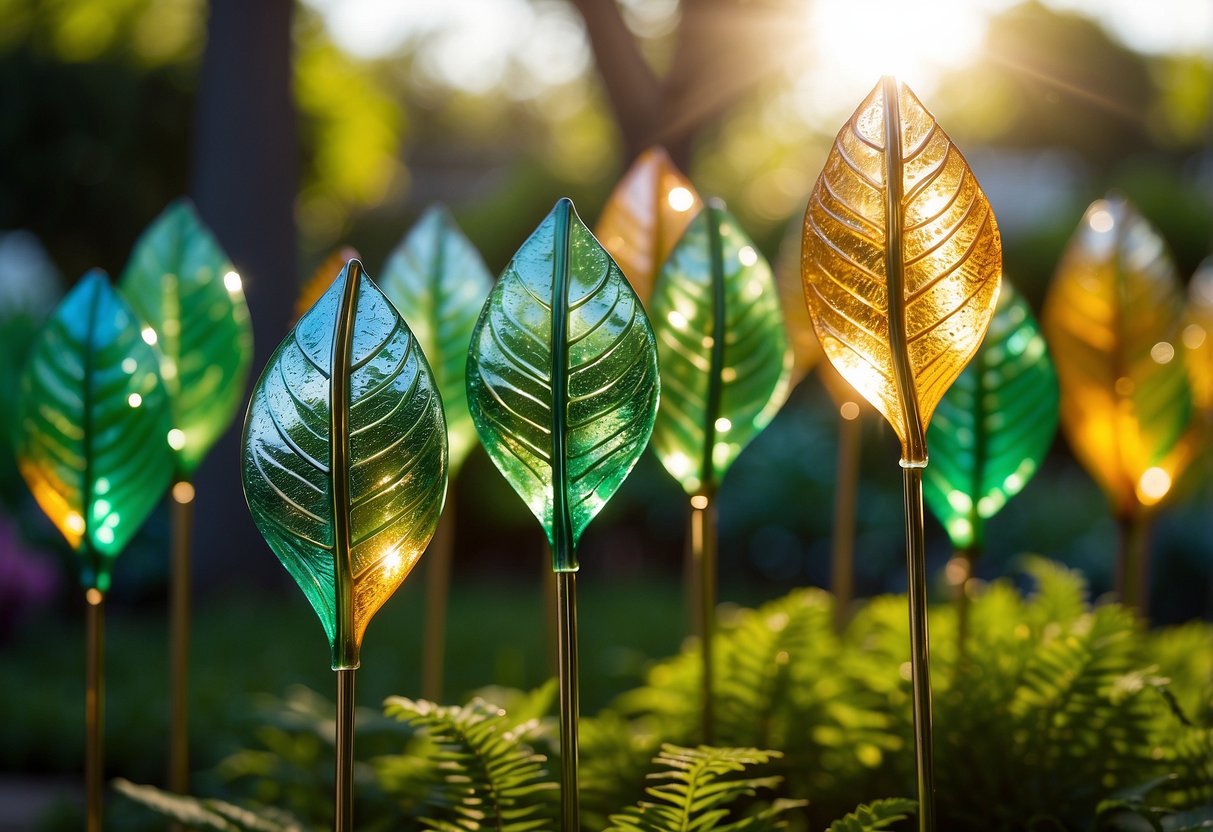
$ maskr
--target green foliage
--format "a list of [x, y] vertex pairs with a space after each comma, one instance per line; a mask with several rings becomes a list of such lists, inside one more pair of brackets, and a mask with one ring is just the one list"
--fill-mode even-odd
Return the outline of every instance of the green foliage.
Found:
[[760, 807], [751, 813], [739, 816], [733, 807], [744, 798], [753, 797], [760, 790], [774, 789], [781, 780], [777, 777], [737, 777], [751, 767], [764, 765], [781, 754], [749, 748], [716, 748], [705, 746], [691, 749], [664, 743], [656, 760], [662, 770], [649, 775], [649, 780], [660, 783], [645, 790], [653, 800], [644, 800], [610, 818], [609, 832], [684, 832], [688, 830], [716, 830], [720, 832], [735, 832], [785, 829], [788, 825], [780, 816], [802, 803], [784, 800]]
[[861, 805], [852, 812], [830, 825], [827, 832], [874, 832], [878, 830], [887, 829], [897, 822], [916, 812], [917, 808], [917, 801], [903, 798], [894, 798], [874, 801], [870, 804]]
[[112, 784], [118, 792], [160, 814], [192, 829], [217, 830], [224, 832], [301, 832], [305, 828], [288, 813], [278, 809], [245, 807], [215, 799], [202, 799], [170, 793], [153, 787], [134, 784], [119, 778]]

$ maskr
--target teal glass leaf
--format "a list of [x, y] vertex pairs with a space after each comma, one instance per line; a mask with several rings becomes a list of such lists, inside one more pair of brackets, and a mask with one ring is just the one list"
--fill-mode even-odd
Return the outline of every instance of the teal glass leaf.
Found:
[[280, 344], [254, 388], [245, 422], [242, 450], [242, 476], [246, 498], [257, 528], [312, 604], [329, 638], [334, 669], [355, 668], [367, 622], [408, 575], [433, 535], [443, 503], [447, 479], [447, 444], [440, 396], [425, 357], [401, 316], [355, 261], [351, 260], [328, 289]]
[[172, 424], [168, 399], [158, 374], [158, 356], [141, 336], [141, 324], [101, 271], [94, 270], [85, 275], [57, 308], [33, 344], [19, 384], [17, 435], [17, 463], [35, 498], [80, 558], [80, 581], [86, 589], [108, 590], [113, 562], [161, 499], [174, 470], [174, 456], [166, 440]]
[[476, 433], [468, 409], [466, 393], [467, 356], [473, 329], [493, 281], [478, 252], [460, 230], [444, 207], [436, 206], [426, 211], [399, 246], [389, 255], [379, 285], [408, 323], [429, 361], [442, 397], [447, 423], [452, 478], [476, 442]]
[[182, 198], [169, 205], [138, 239], [120, 282], [120, 289], [135, 311], [150, 327], [162, 359], [161, 374], [172, 403], [174, 426], [171, 443], [178, 456], [178, 477], [189, 478], [214, 443], [229, 426], [243, 398], [253, 352], [252, 326], [240, 278], [208, 229], [203, 224], [189, 201]]
[[931, 458], [923, 477], [925, 501], [946, 529], [956, 550], [977, 553], [984, 543], [984, 524], [1028, 483], [1048, 451], [1058, 428], [1058, 378], [1042, 333], [1027, 302], [1004, 279], [995, 313], [985, 338], [974, 358], [940, 401], [926, 435]]
[[713, 202], [694, 218], [661, 270], [650, 305], [659, 352], [663, 394], [652, 443], [662, 464], [690, 495], [714, 493], [726, 472], [745, 446], [768, 424], [788, 396], [792, 357], [775, 280], [766, 259], [719, 202]]
[[473, 421], [491, 459], [544, 527], [553, 551], [553, 568], [557, 571], [576, 571], [575, 548], [583, 531], [622, 483], [649, 442], [658, 402], [657, 356], [653, 334], [638, 298], [615, 263], [579, 219], [570, 201], [562, 198], [514, 256], [490, 294], [477, 323], [468, 360], [468, 401]]

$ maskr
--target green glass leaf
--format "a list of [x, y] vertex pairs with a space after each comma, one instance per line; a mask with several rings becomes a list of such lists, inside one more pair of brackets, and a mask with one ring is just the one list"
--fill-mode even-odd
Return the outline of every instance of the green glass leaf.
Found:
[[924, 496], [933, 513], [941, 521], [957, 550], [977, 552], [982, 547], [985, 521], [997, 513], [1033, 477], [1052, 444], [1058, 425], [1058, 381], [1045, 340], [1027, 302], [1004, 279], [995, 313], [985, 338], [976, 355], [940, 401], [926, 435], [931, 461], [924, 474]]
[[777, 290], [770, 267], [749, 238], [718, 201], [696, 215], [663, 267], [650, 304], [659, 351], [664, 390], [653, 438], [654, 448], [664, 467], [690, 495], [714, 493], [726, 472], [745, 446], [768, 424], [788, 396], [792, 357]]
[[331, 642], [334, 669], [357, 668], [359, 649], [368, 621], [410, 572], [434, 533], [444, 498], [447, 479], [447, 451], [440, 395], [421, 349], [398, 312], [363, 271], [360, 262], [351, 259], [331, 286], [279, 345], [254, 389], [244, 427], [241, 468], [246, 500], [259, 531], [310, 600]]
[[182, 199], [170, 204], [137, 241], [120, 283], [120, 290], [147, 325], [162, 356], [162, 375], [172, 403], [174, 426], [172, 445], [178, 456], [178, 476], [188, 478], [230, 423], [244, 396], [253, 350], [252, 328], [241, 279], [188, 200]]
[[473, 421], [491, 459], [544, 527], [553, 550], [553, 566], [556, 571], [576, 571], [575, 547], [587, 525], [620, 486], [648, 443], [657, 407], [659, 385], [654, 337], [640, 302], [616, 264], [578, 218], [569, 199], [562, 199], [513, 257], [490, 294], [477, 323], [468, 360], [468, 401]]
[[173, 474], [174, 457], [166, 439], [172, 424], [168, 400], [158, 374], [158, 355], [141, 337], [141, 323], [100, 270], [90, 271], [62, 301], [33, 344], [21, 378], [18, 403], [17, 456], [19, 467], [40, 506], [80, 556], [80, 579], [85, 588], [107, 591], [113, 562], [159, 502]]
[[446, 416], [452, 478], [476, 442], [476, 433], [468, 409], [466, 391], [467, 354], [478, 315], [494, 283], [478, 252], [461, 232], [445, 208], [435, 206], [426, 211], [399, 246], [390, 254], [379, 282], [381, 288], [408, 322], [430, 363], [441, 394]]

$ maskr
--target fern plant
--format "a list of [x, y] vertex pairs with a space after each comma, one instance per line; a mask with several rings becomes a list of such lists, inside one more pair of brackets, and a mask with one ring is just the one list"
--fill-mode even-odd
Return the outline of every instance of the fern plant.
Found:
[[877, 832], [881, 830], [888, 829], [917, 811], [917, 801], [904, 798], [890, 798], [859, 806], [852, 812], [830, 825], [827, 832]]

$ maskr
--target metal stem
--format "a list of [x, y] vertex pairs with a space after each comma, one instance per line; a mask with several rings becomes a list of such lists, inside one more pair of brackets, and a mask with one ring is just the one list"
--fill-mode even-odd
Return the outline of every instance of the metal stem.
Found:
[[556, 594], [558, 613], [559, 679], [561, 780], [561, 832], [577, 832], [580, 828], [578, 782], [578, 733], [579, 713], [576, 598], [576, 572], [556, 572]]
[[833, 527], [833, 542], [831, 564], [831, 587], [835, 597], [834, 624], [836, 632], [841, 633], [848, 621], [853, 594], [854, 572], [854, 551], [860, 446], [860, 426], [857, 407], [850, 401], [840, 407], [839, 435]]
[[957, 665], [958, 667], [966, 660], [970, 614], [970, 598], [969, 594], [972, 577], [972, 565], [978, 553], [971, 549], [955, 551], [946, 569], [946, 573], [954, 594], [957, 617]]
[[[188, 719], [189, 703], [189, 667], [191, 600], [191, 548], [194, 490], [189, 481], [176, 482], [171, 491], [171, 577], [170, 600], [170, 716], [168, 790], [181, 794], [187, 793], [189, 785]], [[184, 828], [174, 824], [175, 829]]]
[[713, 682], [714, 678], [712, 645], [714, 637], [717, 588], [717, 536], [715, 503], [706, 495], [696, 495], [691, 502], [690, 528], [691, 532], [691, 550], [699, 583], [696, 608], [698, 614], [696, 632], [701, 648], [701, 693], [702, 697], [701, 730], [703, 743], [710, 745], [714, 738]]
[[927, 593], [922, 478], [922, 467], [903, 467], [904, 502], [907, 542], [907, 561], [911, 658], [911, 671], [920, 832], [933, 832], [935, 824], [932, 719], [929, 659], [929, 641], [927, 615]]
[[337, 669], [336, 743], [336, 757], [335, 832], [353, 832], [353, 789], [354, 733], [355, 669]]
[[96, 588], [86, 591], [86, 647], [85, 748], [86, 832], [100, 832], [102, 825], [102, 793], [104, 757], [103, 741], [104, 695], [104, 595]]
[[1148, 555], [1149, 519], [1142, 511], [1122, 514], [1118, 519], [1120, 531], [1120, 549], [1118, 555], [1116, 582], [1116, 591], [1123, 605], [1137, 611], [1143, 618], [1147, 617], [1149, 594]]
[[425, 614], [422, 656], [422, 678], [421, 689], [422, 697], [433, 702], [440, 702], [442, 695], [445, 646], [445, 628], [447, 616], [454, 533], [455, 529], [454, 516], [455, 511], [454, 500], [448, 500], [426, 554], [426, 581]]

